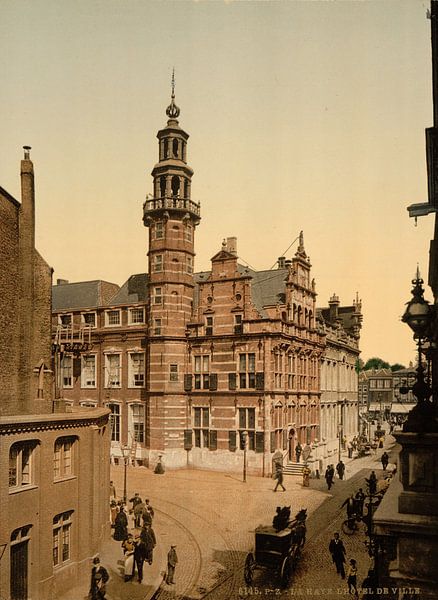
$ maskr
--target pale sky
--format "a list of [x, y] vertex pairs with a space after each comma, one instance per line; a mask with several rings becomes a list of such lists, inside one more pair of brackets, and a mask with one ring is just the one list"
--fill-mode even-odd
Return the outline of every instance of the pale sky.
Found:
[[425, 14], [429, 4], [421, 0], [262, 2], [197, 2], [0, 0], [0, 62], [2, 77], [0, 100], [0, 184], [19, 200], [19, 167], [23, 145], [31, 145], [36, 176], [37, 248], [55, 270], [54, 276], [74, 281], [102, 279], [121, 284], [132, 274], [147, 271], [147, 230], [142, 223], [142, 203], [152, 188], [151, 171], [158, 158], [157, 131], [165, 125], [172, 67], [176, 69], [176, 103], [181, 109], [180, 124], [190, 135], [187, 160], [193, 169], [192, 198], [201, 202], [202, 221], [196, 232], [195, 270], [209, 270], [210, 258], [219, 250], [224, 237], [237, 236], [239, 257], [256, 269], [269, 269], [302, 230], [318, 294], [318, 306], [325, 306], [333, 292], [340, 296], [341, 304], [350, 304], [358, 291], [363, 303], [362, 359], [374, 356], [405, 364], [414, 359], [414, 344], [408, 327], [400, 322], [417, 264], [427, 280], [429, 242], [433, 234], [433, 216], [419, 218], [417, 228], [407, 214], [407, 205], [427, 200], [424, 129], [432, 125], [430, 23]]

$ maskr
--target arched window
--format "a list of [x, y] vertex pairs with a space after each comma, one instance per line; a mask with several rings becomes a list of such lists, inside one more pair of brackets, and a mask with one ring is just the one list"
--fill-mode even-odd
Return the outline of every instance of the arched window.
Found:
[[178, 176], [174, 175], [172, 178], [171, 184], [172, 190], [172, 195], [177, 197], [178, 195], [179, 197], [180, 184], [180, 180]]
[[178, 152], [179, 146], [178, 139], [174, 138], [173, 141], [172, 147], [173, 151], [173, 156], [176, 158], [178, 158]]
[[160, 197], [165, 197], [166, 191], [166, 184], [165, 177], [163, 176], [161, 177], [160, 178]]

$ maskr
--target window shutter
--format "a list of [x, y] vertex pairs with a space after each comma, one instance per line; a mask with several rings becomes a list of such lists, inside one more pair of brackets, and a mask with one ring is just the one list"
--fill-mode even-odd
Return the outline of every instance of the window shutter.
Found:
[[209, 449], [213, 451], [216, 450], [217, 450], [217, 431], [215, 430], [210, 430], [209, 435]]
[[229, 431], [229, 451], [234, 452], [235, 452], [237, 448], [236, 439], [236, 431]]
[[229, 373], [228, 376], [229, 389], [232, 390], [236, 390], [237, 386], [236, 379], [236, 373]]
[[259, 432], [258, 430], [255, 434], [256, 437], [255, 442], [255, 451], [261, 454], [264, 450], [264, 432]]
[[218, 377], [216, 373], [211, 373], [209, 377], [209, 387], [210, 391], [216, 391], [217, 389], [218, 381]]
[[271, 432], [270, 437], [270, 449], [271, 453], [275, 452], [275, 432]]
[[187, 450], [191, 450], [192, 448], [192, 431], [191, 429], [188, 429], [184, 430], [184, 449]]
[[264, 372], [257, 372], [256, 375], [256, 389], [259, 390], [264, 390]]
[[73, 377], [75, 378], [79, 378], [81, 375], [81, 359], [79, 358], [73, 358]]
[[184, 391], [189, 392], [192, 390], [192, 375], [190, 374], [185, 374], [184, 377]]

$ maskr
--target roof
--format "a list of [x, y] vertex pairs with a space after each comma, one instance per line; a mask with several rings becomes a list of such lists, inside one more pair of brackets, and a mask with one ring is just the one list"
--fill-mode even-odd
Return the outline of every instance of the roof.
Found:
[[0, 185], [0, 196], [2, 196], [13, 204], [18, 208], [21, 206], [20, 202], [18, 201], [10, 194], [3, 188]]
[[118, 288], [117, 284], [112, 283], [100, 280], [94, 280], [85, 282], [65, 283], [52, 286], [52, 310], [56, 311], [93, 308], [106, 305], [107, 296], [109, 290], [112, 296], [116, 292]]
[[255, 271], [246, 269], [253, 278], [251, 287], [252, 293], [252, 299], [257, 309], [262, 316], [267, 316], [263, 309], [267, 306], [274, 306], [279, 303], [284, 305], [285, 301], [285, 280], [288, 273], [287, 269], [282, 269], [259, 271]]
[[147, 299], [147, 292], [149, 279], [147, 272], [130, 276], [129, 278], [109, 301], [108, 304], [113, 305], [138, 303], [139, 302], [145, 302]]
[[[337, 316], [341, 321], [343, 328], [348, 332], [352, 331], [357, 324], [356, 316], [357, 314], [355, 306], [338, 306], [337, 311]], [[317, 309], [317, 315], [321, 317], [328, 323], [332, 323], [330, 316], [330, 308], [324, 307]]]

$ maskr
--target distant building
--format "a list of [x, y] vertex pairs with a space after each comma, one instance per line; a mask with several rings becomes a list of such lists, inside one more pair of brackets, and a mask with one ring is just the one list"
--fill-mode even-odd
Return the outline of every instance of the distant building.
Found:
[[358, 409], [358, 376], [356, 370], [360, 352], [359, 343], [362, 318], [360, 299], [356, 298], [351, 306], [341, 307], [338, 296], [333, 295], [330, 299], [328, 308], [322, 308], [317, 311], [320, 326], [325, 335], [326, 345], [321, 361], [321, 441], [323, 448], [321, 455], [322, 460], [321, 467], [340, 458], [342, 450], [347, 442], [357, 435], [359, 414]]
[[55, 400], [53, 394], [53, 371], [51, 365], [51, 269], [35, 249], [35, 214], [33, 166], [27, 146], [21, 166], [21, 204], [0, 187], [0, 488], [0, 582], [1, 596], [13, 600], [54, 600], [70, 587], [73, 578], [89, 576], [90, 558], [97, 552], [108, 529], [109, 461], [108, 410], [101, 408], [66, 413], [61, 400]]
[[338, 307], [338, 319], [333, 324], [323, 310], [317, 323], [315, 284], [302, 233], [293, 258], [280, 257], [275, 270], [257, 271], [238, 263], [236, 238], [228, 237], [211, 260], [211, 270], [194, 274], [195, 232], [200, 222], [200, 206], [191, 196], [192, 169], [187, 165], [187, 135], [178, 124], [179, 111], [172, 97], [166, 126], [158, 132], [159, 160], [152, 170], [153, 195], [144, 202], [144, 223], [149, 231], [148, 274], [134, 275], [109, 298], [98, 294], [105, 288], [109, 293], [111, 284], [102, 282], [62, 283], [53, 288], [53, 336], [68, 336], [68, 328], [89, 325], [90, 347], [80, 356], [63, 353], [61, 395], [71, 405], [107, 406], [112, 412], [112, 459], [119, 461], [124, 444], [130, 446], [132, 463], [153, 466], [162, 454], [166, 466], [242, 470], [245, 442], [249, 472], [264, 474], [271, 472], [273, 452], [280, 453], [285, 462], [295, 462], [298, 441], [314, 463], [320, 438], [320, 367], [326, 348], [330, 348], [338, 375], [332, 382], [336, 408], [342, 405], [344, 434], [354, 432], [354, 398], [357, 393], [354, 362], [358, 354], [360, 306]]

